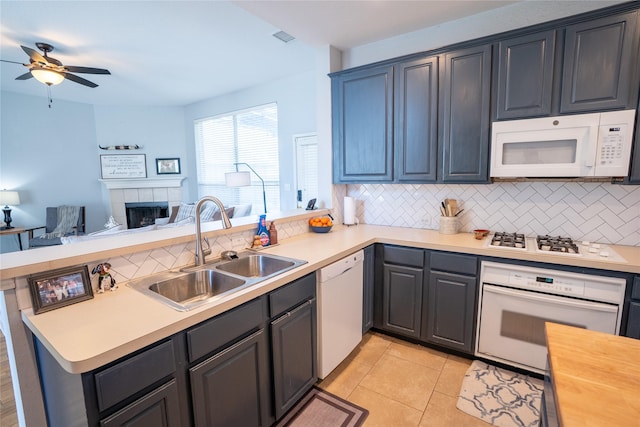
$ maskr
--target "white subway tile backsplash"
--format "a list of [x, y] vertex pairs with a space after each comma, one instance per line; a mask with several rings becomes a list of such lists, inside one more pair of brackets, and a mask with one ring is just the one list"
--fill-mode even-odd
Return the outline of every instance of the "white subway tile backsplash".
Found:
[[[458, 199], [458, 207], [466, 209], [460, 216], [461, 231], [468, 232], [478, 228], [487, 228], [493, 231], [522, 232], [528, 235], [547, 234], [568, 236], [575, 239], [636, 246], [640, 246], [640, 187], [597, 182], [500, 182], [489, 185], [397, 184], [368, 184], [337, 186], [346, 188], [346, 195], [356, 198], [357, 216], [361, 223], [437, 229], [439, 221], [439, 204], [445, 197]], [[425, 217], [431, 217], [430, 227], [425, 226]], [[342, 201], [341, 197], [338, 201], [336, 212], [341, 210]]]

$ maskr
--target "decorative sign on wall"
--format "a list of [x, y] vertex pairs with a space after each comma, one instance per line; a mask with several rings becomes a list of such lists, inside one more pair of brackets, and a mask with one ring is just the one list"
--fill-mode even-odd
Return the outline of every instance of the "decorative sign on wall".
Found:
[[146, 165], [146, 156], [143, 154], [132, 154], [130, 155], [100, 155], [101, 171], [101, 175], [102, 179], [116, 179], [139, 178], [147, 178]]

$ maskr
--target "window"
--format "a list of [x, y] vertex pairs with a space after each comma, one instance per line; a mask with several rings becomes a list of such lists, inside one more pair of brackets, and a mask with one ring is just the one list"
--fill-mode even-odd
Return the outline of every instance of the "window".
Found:
[[298, 135], [294, 137], [296, 153], [296, 172], [297, 196], [300, 198], [298, 207], [305, 207], [309, 199], [318, 197], [318, 157], [317, 134], [308, 134], [306, 135]]
[[[199, 197], [206, 195], [212, 195], [218, 198], [226, 205], [252, 203], [252, 214], [262, 213], [264, 209], [262, 183], [256, 173], [264, 180], [266, 196], [267, 210], [271, 212], [280, 210], [279, 166], [278, 147], [278, 127], [277, 104], [273, 103], [266, 105], [195, 121], [195, 134], [198, 192]], [[244, 165], [238, 165], [238, 171], [250, 171], [251, 186], [234, 188], [225, 186], [225, 173], [235, 171], [234, 163], [247, 163], [254, 169], [255, 173]]]

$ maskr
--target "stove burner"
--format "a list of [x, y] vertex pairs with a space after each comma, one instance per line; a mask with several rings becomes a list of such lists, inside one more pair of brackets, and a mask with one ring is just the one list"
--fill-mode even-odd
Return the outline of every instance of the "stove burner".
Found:
[[542, 236], [538, 235], [536, 239], [537, 245], [539, 250], [542, 251], [557, 252], [573, 254], [579, 254], [579, 247], [575, 244], [571, 238], [557, 236], [557, 237], [546, 235]]
[[493, 237], [490, 244], [493, 246], [508, 247], [522, 249], [526, 249], [526, 240], [523, 234], [516, 233], [496, 232]]

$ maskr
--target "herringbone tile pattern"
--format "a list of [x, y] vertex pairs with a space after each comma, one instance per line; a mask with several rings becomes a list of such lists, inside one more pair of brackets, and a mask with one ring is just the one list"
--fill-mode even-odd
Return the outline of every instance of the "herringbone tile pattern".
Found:
[[415, 184], [396, 185], [384, 184], [347, 185], [347, 194], [357, 200], [357, 215], [361, 223], [432, 229], [438, 229], [440, 213], [439, 204], [446, 198], [457, 198], [459, 208], [465, 210], [460, 216], [461, 232], [467, 232], [477, 228], [489, 229], [493, 231], [520, 232], [530, 236], [545, 234], [568, 236], [574, 239], [606, 243], [636, 246], [640, 245], [640, 187], [592, 182], [512, 182], [487, 185]]

